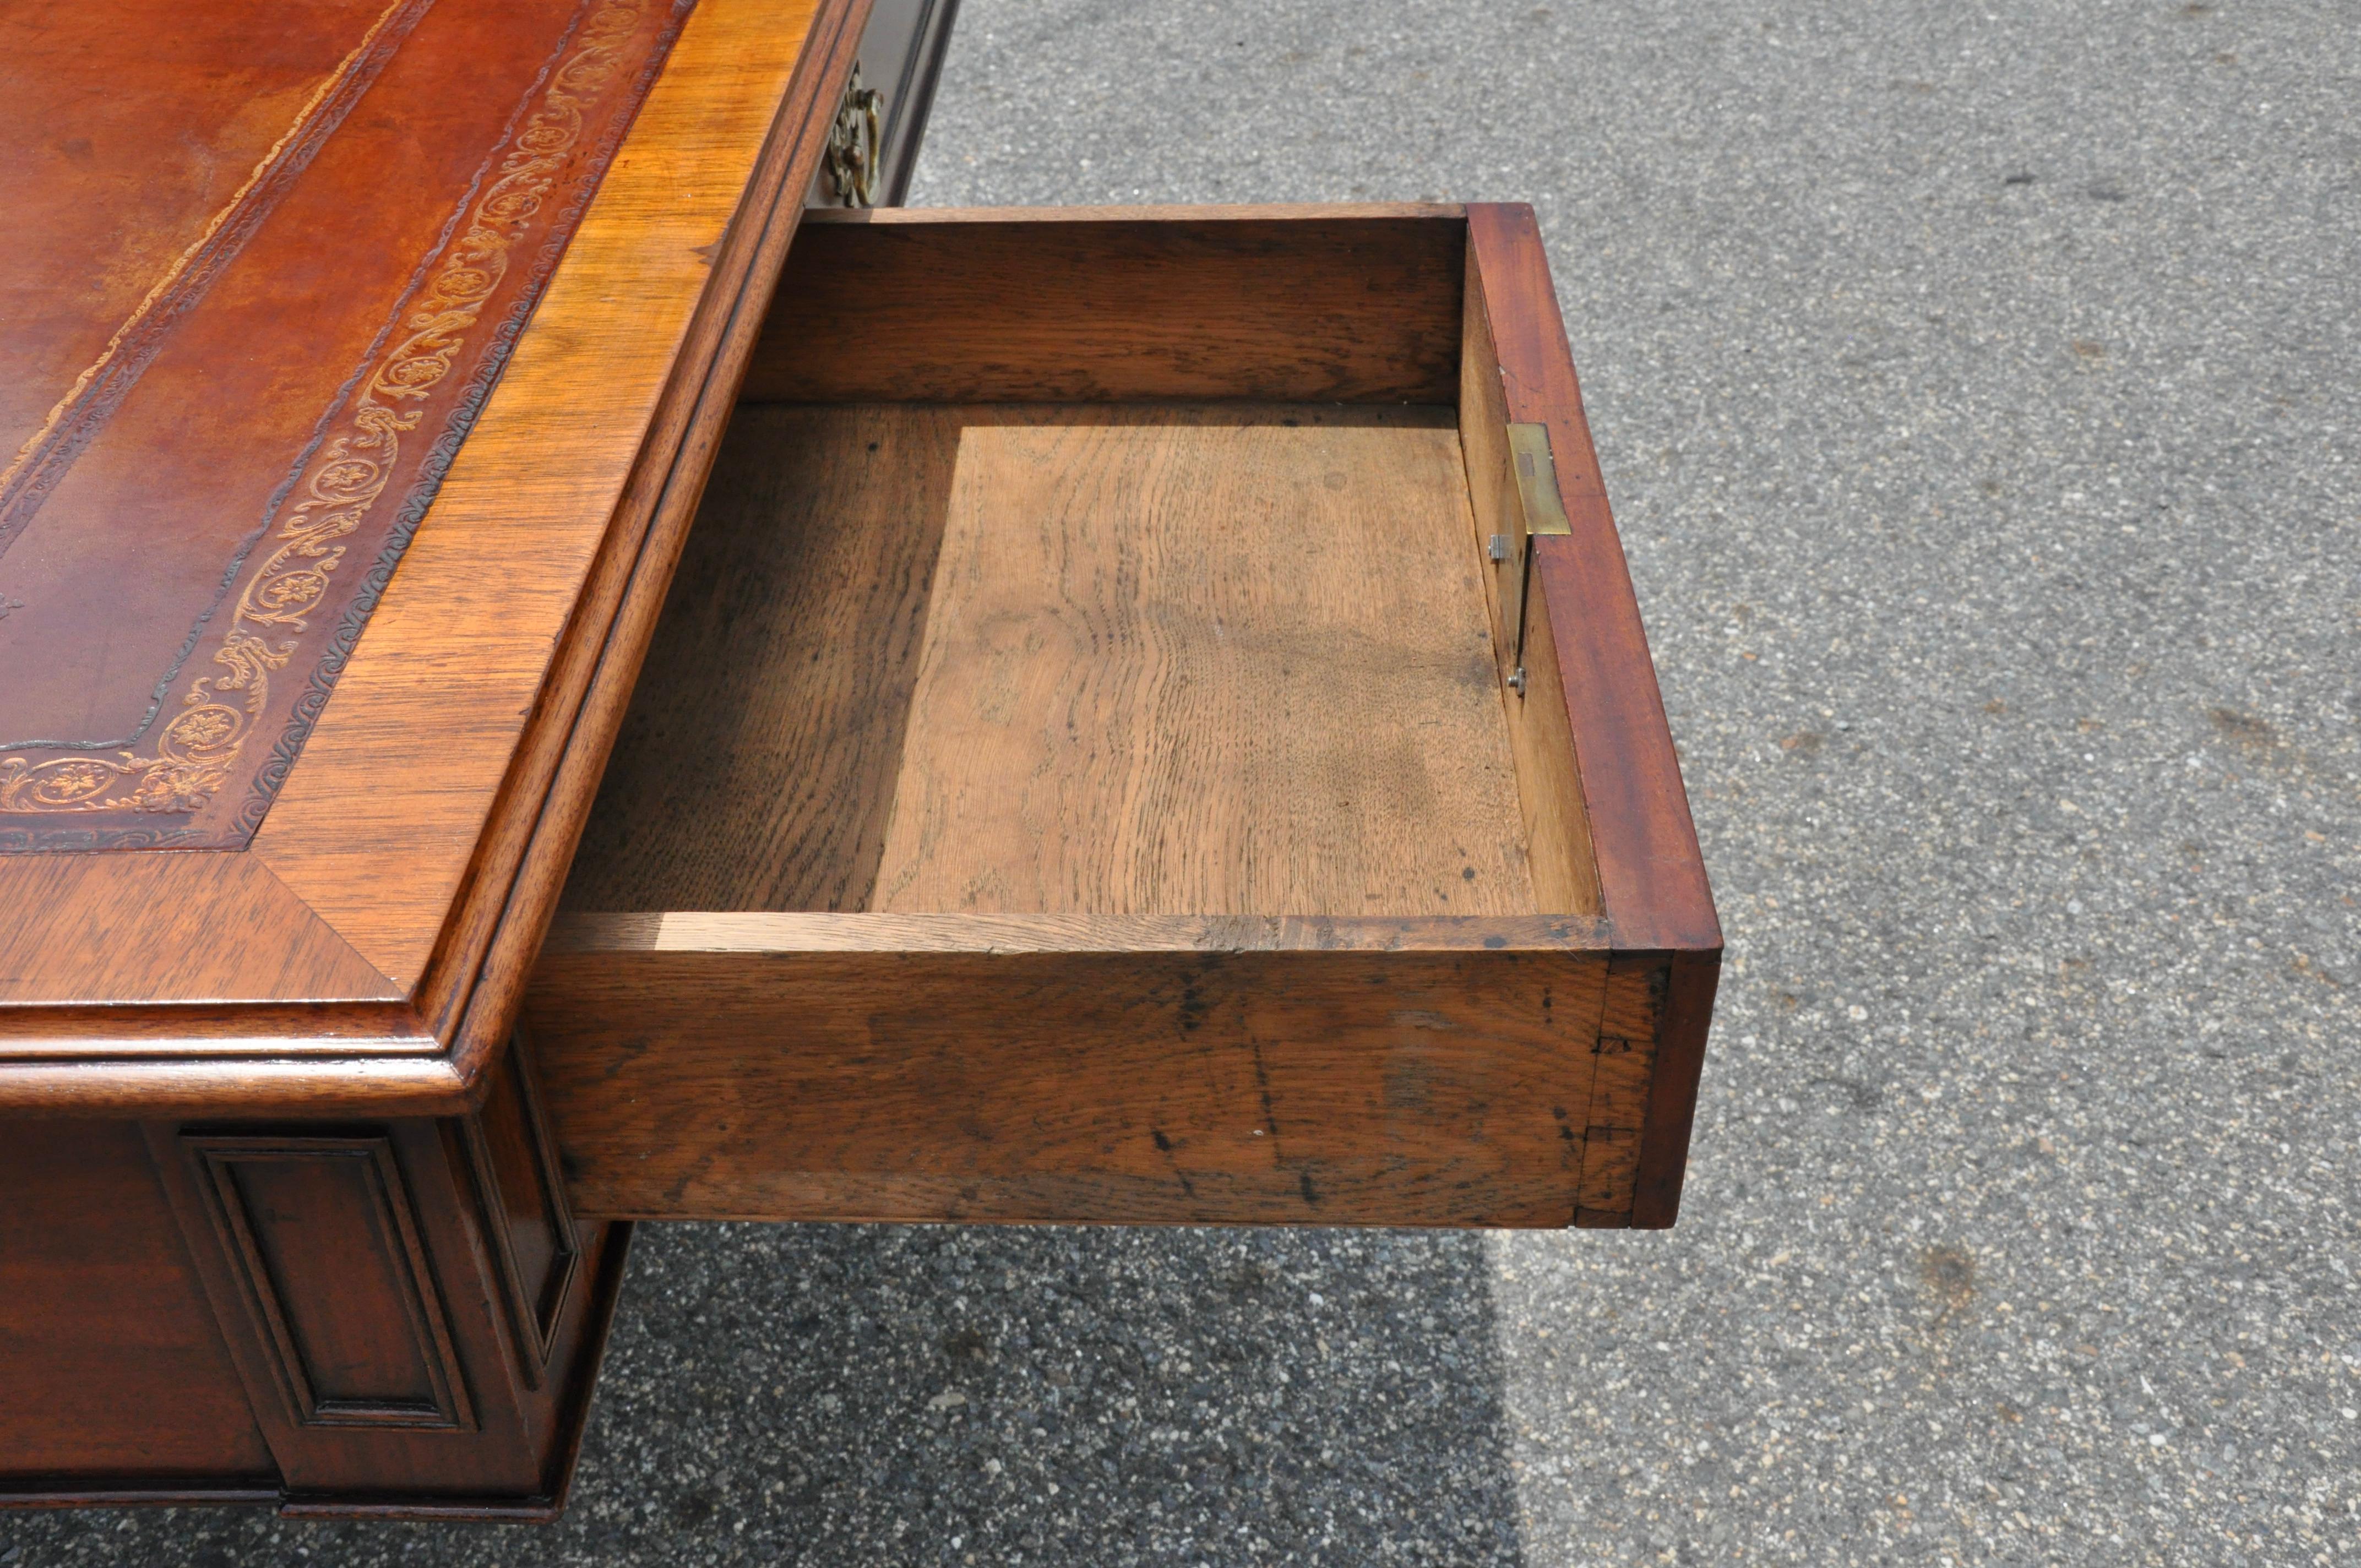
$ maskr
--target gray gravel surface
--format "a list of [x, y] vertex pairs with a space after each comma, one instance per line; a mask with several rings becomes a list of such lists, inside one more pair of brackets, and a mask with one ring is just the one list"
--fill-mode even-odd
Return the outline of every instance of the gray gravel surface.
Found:
[[968, 0], [914, 199], [928, 204], [1456, 197], [1529, 200], [1538, 207], [1731, 943], [1682, 1224], [1669, 1234], [1448, 1235], [720, 1228], [644, 1232], [572, 1514], [554, 1530], [294, 1526], [264, 1517], [76, 1514], [0, 1521], [0, 1563], [190, 1561], [269, 1563], [2356, 1563], [2361, 1554], [2361, 1308], [2356, 1003], [2361, 978], [2361, 13], [2349, 4], [1713, 0], [1532, 5]]

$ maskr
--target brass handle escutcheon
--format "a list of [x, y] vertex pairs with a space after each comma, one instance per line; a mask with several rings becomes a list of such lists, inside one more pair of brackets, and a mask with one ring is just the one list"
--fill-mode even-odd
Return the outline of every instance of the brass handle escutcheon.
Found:
[[826, 166], [830, 188], [842, 206], [857, 208], [873, 205], [882, 151], [883, 93], [862, 85], [860, 66], [855, 62], [837, 116], [829, 134]]

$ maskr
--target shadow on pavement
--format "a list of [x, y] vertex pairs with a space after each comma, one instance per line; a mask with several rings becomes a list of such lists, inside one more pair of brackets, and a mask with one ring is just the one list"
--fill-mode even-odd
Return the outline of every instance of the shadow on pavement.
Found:
[[868, 1564], [1160, 1563], [1512, 1564], [1521, 1561], [1483, 1241], [1473, 1234], [643, 1225], [570, 1511], [557, 1527], [297, 1525], [260, 1514], [83, 1513], [0, 1523], [0, 1545], [21, 1543], [19, 1568], [65, 1563], [598, 1564], [768, 1563]]

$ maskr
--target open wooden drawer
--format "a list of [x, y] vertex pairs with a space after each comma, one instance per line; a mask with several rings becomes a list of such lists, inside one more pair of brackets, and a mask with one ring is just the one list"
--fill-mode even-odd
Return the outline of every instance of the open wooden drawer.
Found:
[[577, 1210], [620, 1217], [1663, 1226], [1675, 1217], [1721, 940], [1532, 214], [1521, 206], [862, 214], [809, 219], [791, 255], [526, 1003], [526, 1025]]

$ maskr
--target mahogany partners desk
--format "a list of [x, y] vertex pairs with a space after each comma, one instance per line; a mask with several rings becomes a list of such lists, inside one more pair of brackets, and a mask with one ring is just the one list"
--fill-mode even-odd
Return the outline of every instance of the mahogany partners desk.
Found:
[[19, 232], [0, 264], [0, 1497], [21, 1503], [268, 1501], [292, 1514], [550, 1518], [562, 1507], [635, 1219], [1666, 1226], [1675, 1216], [1721, 939], [1532, 214], [1509, 206], [804, 213], [806, 201], [897, 195], [949, 8], [801, 0], [327, 0], [304, 8], [111, 0], [73, 10], [0, 9], [10, 121], [0, 201]]

